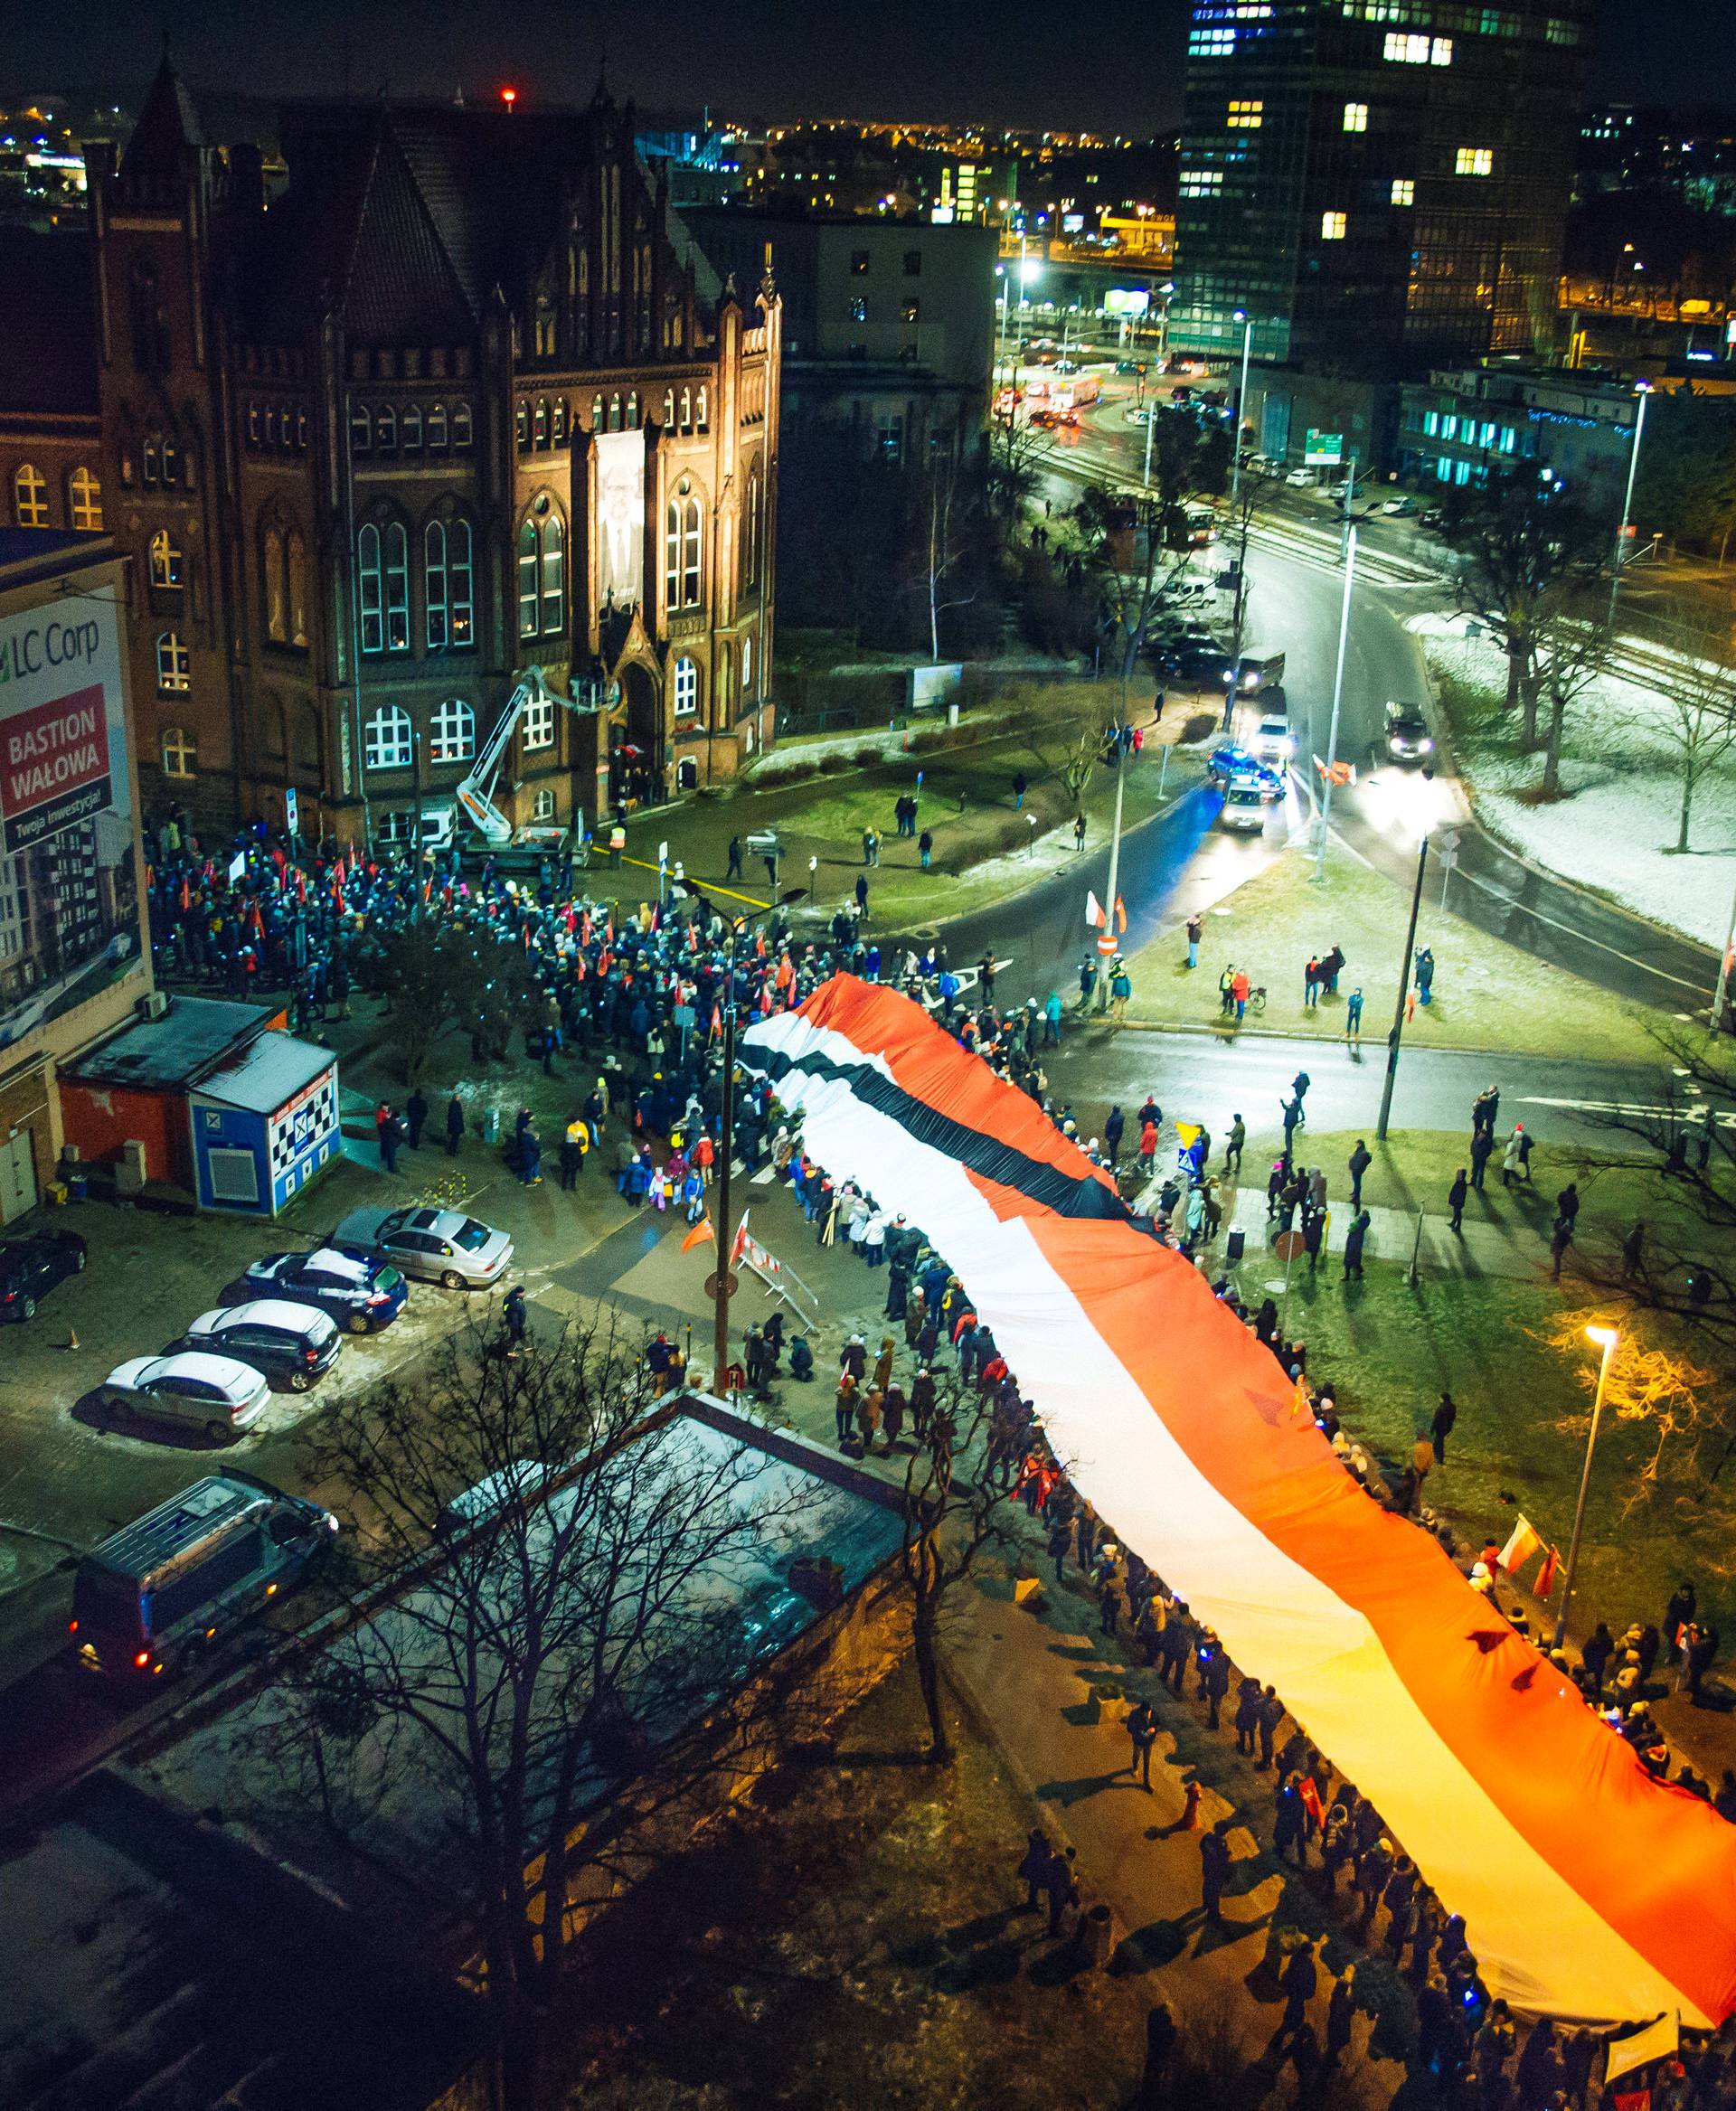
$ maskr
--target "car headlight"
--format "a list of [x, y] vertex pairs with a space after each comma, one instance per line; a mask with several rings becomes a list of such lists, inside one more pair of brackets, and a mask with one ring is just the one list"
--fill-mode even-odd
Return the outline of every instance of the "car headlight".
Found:
[[1431, 738], [1425, 738], [1420, 743], [1420, 750], [1424, 753], [1432, 752], [1436, 744]]

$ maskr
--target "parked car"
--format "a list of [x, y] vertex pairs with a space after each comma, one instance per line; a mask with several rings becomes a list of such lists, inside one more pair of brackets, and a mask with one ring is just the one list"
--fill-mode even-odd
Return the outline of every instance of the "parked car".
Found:
[[1389, 700], [1384, 711], [1384, 738], [1387, 754], [1397, 761], [1420, 761], [1434, 752], [1435, 743], [1424, 714], [1416, 704]]
[[1420, 524], [1424, 530], [1438, 531], [1445, 525], [1446, 520], [1445, 510], [1439, 507], [1430, 507], [1423, 510], [1420, 517]]
[[1218, 818], [1220, 825], [1230, 831], [1263, 834], [1265, 826], [1265, 801], [1257, 785], [1239, 778], [1228, 787]]
[[1114, 372], [1118, 375], [1136, 375], [1142, 374], [1146, 371], [1145, 363], [1128, 359], [1119, 359], [1115, 363]]
[[214, 1441], [230, 1442], [255, 1421], [269, 1400], [269, 1386], [261, 1371], [231, 1357], [198, 1352], [180, 1352], [163, 1356], [132, 1358], [114, 1368], [97, 1390], [101, 1403], [124, 1417], [153, 1419], [202, 1430]]
[[1288, 486], [1294, 488], [1312, 488], [1317, 483], [1314, 470], [1305, 467], [1297, 467], [1288, 472], [1285, 480]]
[[393, 1263], [407, 1275], [436, 1281], [450, 1289], [491, 1287], [501, 1277], [514, 1256], [512, 1237], [456, 1210], [433, 1207], [415, 1207], [389, 1211], [369, 1207], [353, 1211], [335, 1227], [333, 1246], [344, 1250], [359, 1250]]
[[407, 1285], [401, 1272], [381, 1258], [327, 1246], [306, 1254], [284, 1253], [267, 1255], [249, 1268], [241, 1280], [255, 1296], [284, 1299], [314, 1306], [357, 1334], [382, 1327], [397, 1316], [407, 1298]]
[[1224, 743], [1212, 752], [1206, 763], [1207, 780], [1226, 790], [1231, 784], [1241, 783], [1254, 785], [1267, 803], [1274, 803], [1284, 796], [1285, 778], [1281, 772], [1259, 760], [1248, 749], [1235, 743]]
[[199, 1480], [121, 1529], [81, 1558], [75, 1579], [71, 1633], [79, 1666], [118, 1681], [145, 1681], [166, 1673], [262, 1610], [272, 1598], [301, 1583], [334, 1544], [339, 1521], [327, 1510], [231, 1469]]
[[46, 1230], [0, 1244], [0, 1316], [19, 1324], [35, 1317], [39, 1300], [67, 1277], [86, 1268], [88, 1256], [85, 1239], [71, 1231]]
[[1070, 357], [1062, 357], [1056, 362], [1056, 372], [1062, 374], [1077, 374], [1080, 371], [1080, 363]]
[[180, 1347], [221, 1354], [249, 1364], [294, 1391], [305, 1391], [332, 1366], [342, 1346], [342, 1335], [335, 1321], [316, 1307], [278, 1299], [262, 1299], [208, 1311], [193, 1321]]
[[1144, 426], [1149, 423], [1153, 413], [1150, 406], [1128, 406], [1124, 412], [1124, 419], [1137, 426]]
[[1381, 510], [1383, 514], [1389, 517], [1406, 518], [1417, 515], [1420, 510], [1419, 502], [1414, 496], [1401, 494], [1383, 500]]

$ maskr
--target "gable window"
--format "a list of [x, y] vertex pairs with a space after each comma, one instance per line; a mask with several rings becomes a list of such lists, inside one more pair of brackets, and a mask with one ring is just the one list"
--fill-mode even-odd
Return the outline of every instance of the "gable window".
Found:
[[546, 398], [538, 398], [535, 402], [533, 419], [533, 444], [539, 450], [546, 449], [549, 443], [550, 425], [549, 403]]
[[695, 716], [698, 710], [698, 671], [696, 663], [691, 656], [682, 655], [675, 661], [673, 678], [674, 713], [677, 719]]
[[47, 528], [50, 524], [46, 479], [33, 464], [25, 463], [15, 471], [14, 477], [14, 522], [19, 528]]
[[175, 545], [168, 531], [162, 529], [154, 533], [149, 542], [149, 570], [151, 586], [160, 589], [180, 589], [184, 583], [183, 552]]
[[404, 410], [402, 419], [401, 441], [405, 450], [420, 450], [422, 443], [422, 412], [419, 406], [410, 405]]
[[427, 446], [430, 450], [440, 451], [446, 449], [448, 443], [448, 414], [444, 403], [435, 403], [429, 407], [426, 423], [426, 435]]
[[675, 421], [675, 398], [673, 389], [665, 389], [664, 399], [663, 416], [663, 423], [665, 429], [673, 429]]
[[708, 411], [708, 390], [706, 385], [702, 383], [697, 391], [695, 422], [697, 429], [703, 432], [708, 429], [709, 419]]
[[366, 405], [357, 404], [352, 408], [350, 422], [350, 436], [353, 453], [361, 454], [370, 452], [372, 445], [372, 422], [371, 414]]
[[684, 387], [681, 392], [679, 423], [682, 432], [691, 431], [693, 426], [692, 407], [692, 393], [689, 388]]
[[365, 722], [363, 730], [364, 767], [374, 771], [405, 768], [410, 764], [413, 752], [413, 729], [409, 714], [397, 705], [386, 704], [378, 707]]
[[397, 422], [395, 410], [390, 406], [382, 406], [377, 410], [375, 420], [375, 445], [377, 451], [394, 452], [397, 445]]
[[741, 692], [744, 700], [751, 699], [754, 693], [754, 640], [750, 635], [744, 637], [741, 644]]
[[609, 430], [613, 431], [622, 430], [622, 398], [618, 391], [610, 396], [609, 417]]
[[177, 726], [165, 729], [162, 733], [160, 746], [163, 770], [165, 777], [179, 779], [190, 779], [195, 775], [197, 755], [195, 737], [186, 730]]
[[453, 699], [441, 702], [432, 713], [429, 723], [429, 759], [435, 762], [453, 762], [469, 760], [475, 756], [475, 715], [470, 706], [461, 700]]
[[552, 513], [542, 522], [541, 604], [541, 628], [545, 633], [561, 631], [564, 626], [564, 530], [560, 516]]
[[521, 638], [533, 638], [538, 634], [539, 535], [535, 523], [527, 515], [520, 525], [517, 554], [518, 627]]
[[530, 416], [528, 403], [522, 399], [515, 406], [514, 423], [516, 444], [521, 452], [527, 450], [530, 444]]
[[102, 528], [103, 523], [99, 481], [88, 467], [81, 465], [73, 470], [68, 483], [69, 511], [71, 527], [75, 530], [96, 532]]
[[525, 751], [552, 749], [554, 744], [554, 719], [555, 706], [552, 699], [544, 698], [527, 703], [521, 723], [521, 745]]
[[373, 523], [364, 523], [358, 533], [357, 558], [361, 650], [366, 656], [409, 650], [408, 536], [401, 523], [391, 520], [382, 527]]
[[467, 402], [460, 402], [454, 406], [452, 416], [453, 445], [457, 449], [468, 449], [472, 445], [473, 425], [471, 410]]
[[552, 433], [553, 444], [557, 447], [566, 446], [568, 438], [568, 405], [564, 397], [554, 401], [552, 410]]
[[638, 430], [640, 417], [640, 399], [636, 390], [628, 394], [627, 404], [627, 430]]
[[606, 416], [604, 397], [599, 392], [593, 396], [591, 407], [591, 429], [593, 433], [602, 432], [606, 428]]
[[161, 693], [185, 693], [190, 688], [190, 655], [184, 640], [176, 633], [170, 631], [159, 635], [156, 645], [157, 687]]
[[564, 524], [545, 495], [540, 496], [520, 524], [517, 560], [519, 636], [525, 640], [565, 627], [564, 561]]

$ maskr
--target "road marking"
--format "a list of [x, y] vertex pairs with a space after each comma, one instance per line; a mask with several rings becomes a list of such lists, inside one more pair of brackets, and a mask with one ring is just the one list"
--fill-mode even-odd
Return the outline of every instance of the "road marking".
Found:
[[[1520, 1104], [1546, 1106], [1571, 1109], [1583, 1113], [1667, 1120], [1684, 1116], [1684, 1108], [1629, 1103], [1600, 1102], [1536, 1096], [1518, 1096]], [[1736, 1129], [1736, 1108], [1713, 1115], [1714, 1126]], [[1703, 1117], [1696, 1113], [1694, 1118], [1697, 1121]]]

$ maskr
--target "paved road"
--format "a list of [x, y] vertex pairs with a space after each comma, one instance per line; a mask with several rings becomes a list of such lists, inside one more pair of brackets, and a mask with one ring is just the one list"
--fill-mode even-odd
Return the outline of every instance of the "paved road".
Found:
[[[1065, 1033], [1062, 1051], [1047, 1064], [1056, 1103], [1071, 1098], [1089, 1127], [1108, 1103], [1118, 1101], [1129, 1112], [1153, 1089], [1168, 1117], [1200, 1118], [1220, 1138], [1239, 1111], [1255, 1134], [1278, 1127], [1280, 1104], [1299, 1070], [1311, 1078], [1306, 1103], [1309, 1126], [1317, 1131], [1373, 1129], [1384, 1076], [1384, 1029], [1376, 1030], [1358, 1055], [1333, 1043], [1286, 1036], [1250, 1036], [1228, 1043], [1209, 1033], [1140, 1032], [1096, 1027]], [[1576, 1145], [1608, 1140], [1584, 1118], [1584, 1107], [1656, 1104], [1660, 1080], [1655, 1072], [1556, 1059], [1416, 1047], [1401, 1056], [1392, 1112], [1394, 1127], [1469, 1132], [1469, 1108], [1475, 1095], [1492, 1082], [1500, 1086], [1502, 1128], [1518, 1119], [1542, 1142]]]

